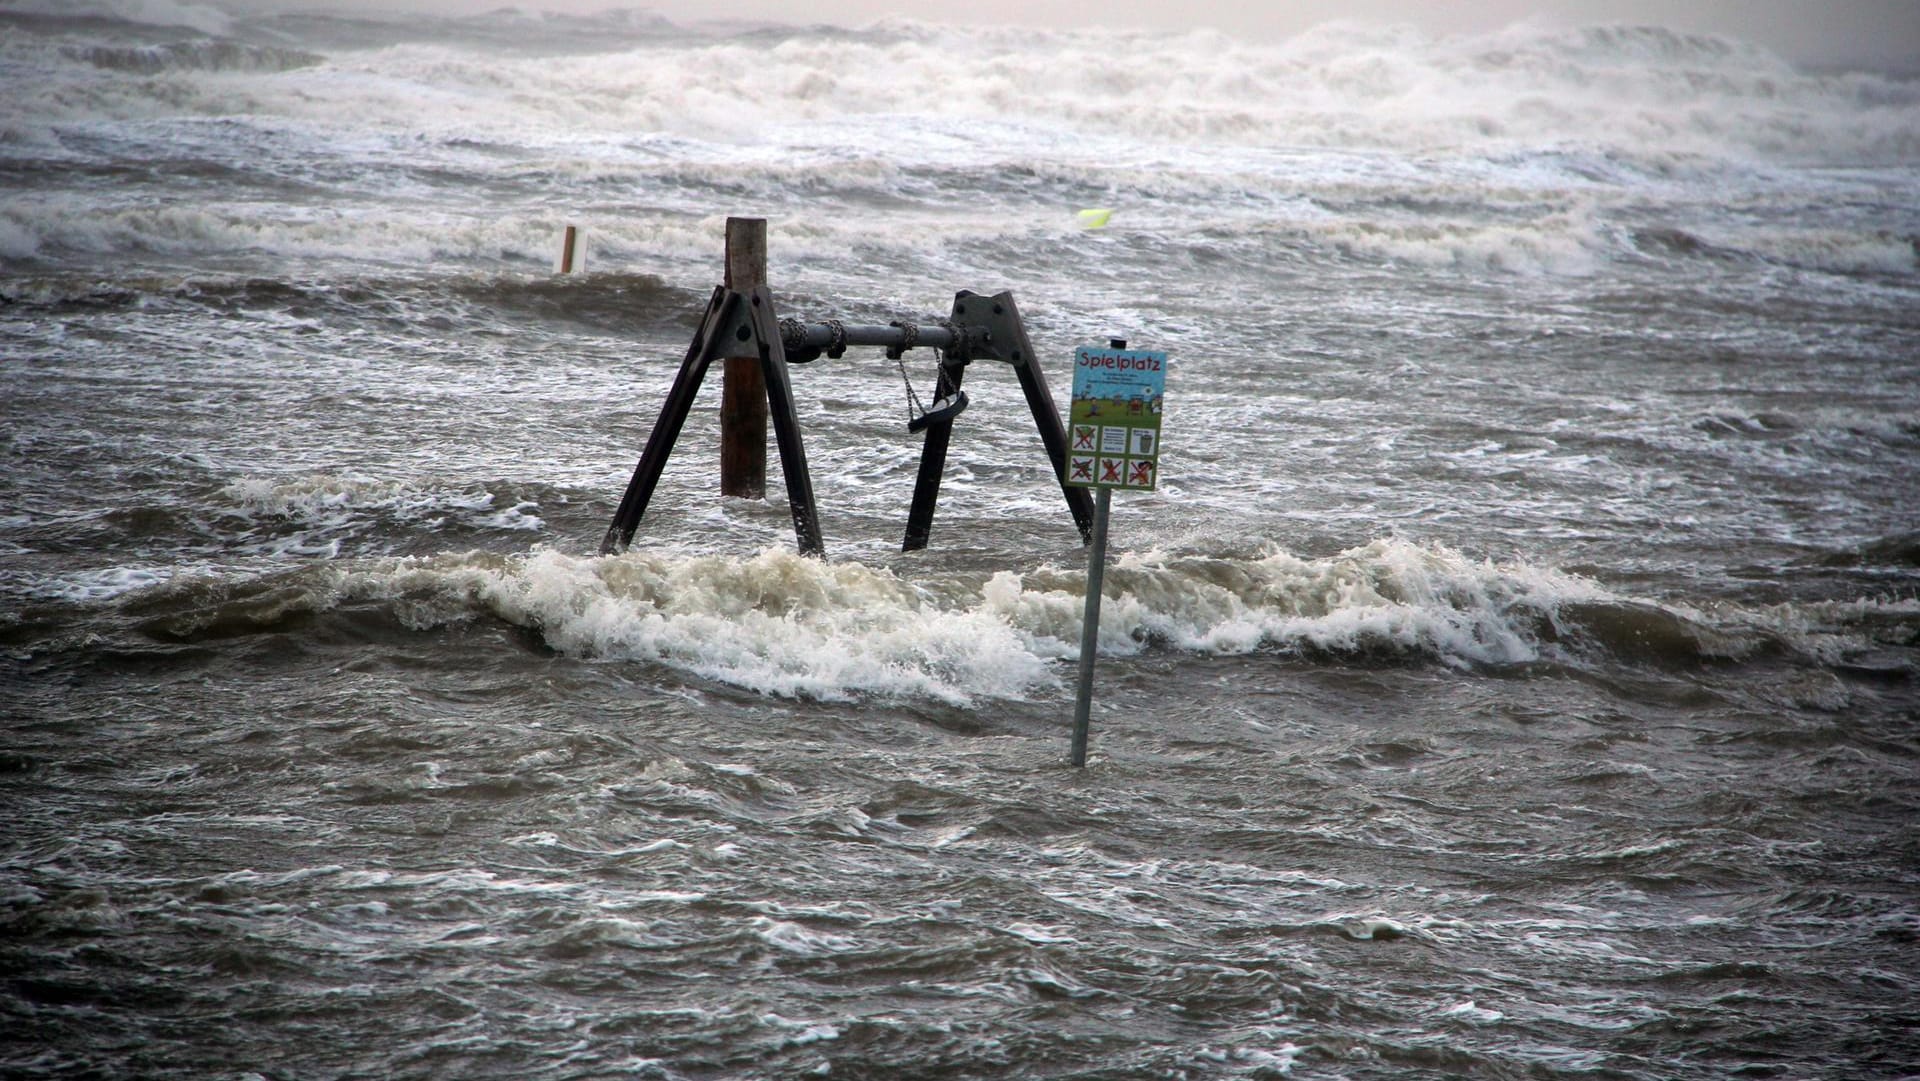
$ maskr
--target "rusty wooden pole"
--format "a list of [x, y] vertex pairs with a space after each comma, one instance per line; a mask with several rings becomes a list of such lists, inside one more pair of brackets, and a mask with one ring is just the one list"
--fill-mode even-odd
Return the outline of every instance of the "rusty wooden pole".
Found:
[[559, 273], [564, 274], [571, 274], [574, 270], [577, 236], [577, 228], [573, 225], [568, 225], [564, 228], [562, 252]]
[[[759, 356], [731, 357], [725, 360], [720, 421], [722, 495], [759, 500], [765, 498], [768, 415], [768, 394]], [[726, 224], [725, 287], [743, 294], [766, 284], [766, 219], [729, 217]]]

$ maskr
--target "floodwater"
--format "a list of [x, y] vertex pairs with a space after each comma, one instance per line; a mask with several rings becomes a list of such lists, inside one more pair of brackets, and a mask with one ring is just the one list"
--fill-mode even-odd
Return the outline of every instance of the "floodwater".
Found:
[[[643, 15], [426, 17], [240, 16], [182, 4], [176, 19], [0, 13], [0, 902], [0, 1075], [174, 1078], [1900, 1078], [1920, 1072], [1920, 264], [1920, 86], [1869, 72], [1809, 74], [1740, 41], [1613, 26], [1452, 38], [1341, 24], [1264, 46], [1211, 34], [1043, 33], [891, 21], [862, 28], [677, 27]], [[1171, 354], [1159, 487], [1115, 497], [1088, 768], [1066, 766], [1086, 557], [1012, 372], [974, 362], [928, 549], [898, 551], [919, 454], [900, 369], [872, 348], [793, 369], [827, 558], [798, 556], [774, 456], [767, 502], [716, 495], [716, 388], [705, 392], [628, 553], [597, 548], [719, 272], [726, 215], [767, 217], [778, 314], [862, 323], [942, 318], [958, 289], [1013, 292], [1058, 401], [1077, 346], [1118, 338]], [[585, 232], [585, 273], [551, 272], [566, 223]], [[915, 350], [905, 377], [929, 400], [935, 360]]]

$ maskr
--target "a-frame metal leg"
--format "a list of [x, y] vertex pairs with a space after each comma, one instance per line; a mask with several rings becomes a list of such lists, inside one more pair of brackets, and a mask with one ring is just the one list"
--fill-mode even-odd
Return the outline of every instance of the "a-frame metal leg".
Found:
[[[956, 294], [952, 323], [986, 330], [990, 344], [984, 353], [976, 353], [971, 360], [990, 356], [1013, 366], [1083, 544], [1091, 542], [1094, 519], [1093, 499], [1086, 490], [1066, 484], [1067, 435], [1010, 291], [987, 297], [964, 290]], [[951, 432], [951, 421], [934, 423], [928, 427], [903, 547], [905, 551], [924, 549], [928, 542]], [[952, 386], [959, 387], [960, 365], [947, 367]]]
[[[931, 423], [926, 428], [922, 454], [909, 515], [902, 551], [924, 550], [928, 543], [953, 425], [953, 417]], [[956, 392], [959, 388], [966, 368], [963, 362], [944, 366], [948, 387]]]
[[1067, 485], [1065, 481], [1068, 437], [1060, 419], [1044, 378], [1031, 363], [1015, 368], [1061, 488], [1084, 544], [1091, 543], [1094, 517], [1093, 500], [1086, 489]]
[[799, 550], [804, 555], [824, 557], [824, 547], [818, 523], [810, 476], [794, 402], [783, 343], [769, 290], [763, 286], [755, 288], [747, 298], [749, 321], [757, 344], [769, 400], [769, 411], [774, 427]]
[[740, 295], [717, 287], [655, 424], [613, 520], [602, 541], [599, 552], [604, 555], [627, 549], [647, 506], [694, 401], [707, 368], [715, 357], [722, 329], [732, 322], [742, 299]]
[[822, 556], [824, 552], [783, 346], [769, 291], [762, 285], [747, 295], [717, 287], [599, 550], [603, 555], [625, 550], [631, 542], [693, 404], [706, 371], [723, 353], [737, 352], [742, 342], [751, 342], [757, 350], [768, 390], [771, 417], [774, 423], [799, 549], [805, 555]]
[[1011, 348], [1010, 357], [1042, 440], [1053, 466], [1055, 477], [1061, 488], [1084, 544], [1091, 543], [1094, 518], [1093, 500], [1087, 489], [1067, 485], [1068, 436], [1010, 293], [1002, 293], [992, 299], [1006, 308], [1008, 325], [1003, 332], [1011, 338], [1005, 345]]

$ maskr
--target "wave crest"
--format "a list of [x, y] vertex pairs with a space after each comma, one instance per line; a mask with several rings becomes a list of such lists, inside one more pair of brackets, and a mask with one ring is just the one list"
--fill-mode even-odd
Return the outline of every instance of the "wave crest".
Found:
[[204, 40], [139, 46], [117, 46], [99, 45], [70, 47], [65, 51], [69, 57], [108, 71], [148, 76], [183, 71], [275, 73], [313, 67], [325, 62], [321, 55], [300, 50], [248, 45], [227, 41]]
[[[190, 573], [126, 594], [112, 603], [147, 633], [174, 642], [283, 630], [334, 611], [358, 628], [369, 608], [412, 633], [487, 618], [524, 628], [559, 653], [584, 661], [656, 664], [762, 695], [830, 701], [880, 698], [933, 700], [960, 707], [1057, 692], [1079, 647], [1085, 574], [1059, 566], [999, 572], [980, 579], [919, 581], [860, 563], [829, 563], [773, 548], [747, 558], [644, 552], [589, 558], [538, 547], [520, 556], [478, 552], [341, 564], [259, 577]], [[1876, 676], [1907, 679], [1918, 608], [1913, 602], [1857, 602], [1702, 610], [1614, 594], [1588, 579], [1547, 568], [1470, 559], [1447, 548], [1386, 539], [1326, 557], [1306, 558], [1278, 551], [1252, 557], [1127, 552], [1109, 568], [1100, 652], [1119, 658], [1158, 648], [1220, 656], [1266, 651], [1312, 663], [1421, 663], [1516, 672], [1616, 666], [1670, 671], [1771, 656], [1845, 670], [1864, 656]]]
[[[1871, 74], [1811, 75], [1744, 41], [1650, 27], [1604, 26], [1558, 31], [1525, 24], [1485, 36], [1429, 36], [1414, 30], [1334, 22], [1271, 45], [1202, 30], [1176, 34], [1102, 30], [1036, 32], [902, 23], [856, 32], [820, 27], [665, 37], [651, 20], [598, 29], [596, 51], [581, 51], [572, 22], [522, 19], [510, 28], [527, 46], [505, 53], [484, 44], [413, 39], [396, 26], [391, 43], [329, 52], [324, 80], [301, 73], [319, 57], [303, 50], [215, 41], [136, 47], [66, 48], [70, 62], [178, 81], [164, 96], [202, 114], [241, 113], [325, 123], [350, 115], [357, 125], [510, 133], [560, 129], [628, 137], [642, 131], [755, 145], [792, 124], [884, 124], [908, 114], [951, 124], [929, 148], [1046, 128], [1071, 141], [1100, 135], [1237, 145], [1435, 152], [1588, 146], [1657, 169], [1691, 157], [1829, 162], [1909, 162], [1920, 156], [1920, 87]], [[154, 116], [154, 86], [94, 87], [71, 71], [51, 70], [19, 104], [38, 117]], [[204, 85], [198, 75], [236, 70], [264, 76], [242, 84]], [[536, 51], [542, 34], [554, 35], [550, 56]]]

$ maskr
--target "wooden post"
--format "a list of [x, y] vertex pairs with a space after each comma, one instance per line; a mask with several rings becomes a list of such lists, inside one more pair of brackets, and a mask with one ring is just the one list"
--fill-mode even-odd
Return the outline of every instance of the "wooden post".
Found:
[[564, 274], [571, 274], [574, 268], [577, 236], [576, 226], [568, 225], [564, 228], [563, 245], [559, 273]]
[[[765, 497], [768, 414], [768, 393], [759, 356], [726, 358], [724, 365], [720, 423], [722, 495], [759, 500]], [[766, 284], [766, 219], [729, 217], [726, 224], [725, 287], [743, 294]]]

